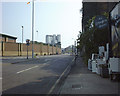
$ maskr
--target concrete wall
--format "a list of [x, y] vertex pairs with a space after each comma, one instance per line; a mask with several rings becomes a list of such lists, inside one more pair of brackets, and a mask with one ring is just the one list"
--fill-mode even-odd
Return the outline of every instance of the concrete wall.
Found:
[[[0, 56], [26, 56], [27, 54], [27, 48], [26, 44], [17, 43], [3, 42], [4, 43], [0, 42], [0, 54], [1, 52]], [[48, 45], [46, 44], [41, 44], [43, 43], [39, 44], [34, 44], [34, 54], [41, 55], [53, 55], [54, 54], [55, 56], [56, 53], [61, 54], [61, 49], [57, 47]], [[31, 43], [28, 47], [28, 55], [31, 56], [32, 54], [32, 45]]]

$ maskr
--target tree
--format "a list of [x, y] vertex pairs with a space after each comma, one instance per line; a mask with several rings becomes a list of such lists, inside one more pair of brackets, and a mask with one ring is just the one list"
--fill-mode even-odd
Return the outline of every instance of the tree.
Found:
[[[92, 18], [88, 20], [88, 22], [86, 26], [87, 27], [87, 31], [81, 33], [79, 38], [77, 39], [81, 42], [79, 42], [79, 46], [77, 46], [80, 50], [82, 52], [84, 48], [85, 52], [83, 52], [83, 55], [82, 53], [85, 63], [87, 63], [87, 61], [90, 57], [91, 59], [91, 54], [93, 53], [97, 53], [98, 51], [98, 47], [101, 46], [105, 46], [106, 44], [107, 42], [108, 44], [108, 28], [102, 29], [100, 30], [95, 27], [94, 21], [96, 16], [92, 17]], [[109, 14], [105, 13], [102, 15], [109, 16], [107, 15]]]

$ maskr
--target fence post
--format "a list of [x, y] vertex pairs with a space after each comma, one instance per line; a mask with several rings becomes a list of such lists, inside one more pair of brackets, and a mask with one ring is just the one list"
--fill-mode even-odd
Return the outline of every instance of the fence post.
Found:
[[20, 50], [19, 49], [20, 52], [20, 57], [21, 55], [21, 43], [19, 43], [20, 47], [19, 46]]
[[49, 56], [49, 44], [47, 46], [47, 50], [48, 52], [47, 52]]
[[19, 42], [18, 44], [18, 57], [19, 55]]
[[41, 53], [43, 56], [43, 44], [41, 44]]
[[3, 57], [3, 40], [1, 43], [1, 47], [2, 55]]
[[56, 55], [57, 53], [57, 44], [56, 46]]
[[21, 43], [21, 57], [23, 54], [22, 55], [23, 52], [23, 43]]
[[53, 44], [52, 46], [52, 56], [53, 54]]

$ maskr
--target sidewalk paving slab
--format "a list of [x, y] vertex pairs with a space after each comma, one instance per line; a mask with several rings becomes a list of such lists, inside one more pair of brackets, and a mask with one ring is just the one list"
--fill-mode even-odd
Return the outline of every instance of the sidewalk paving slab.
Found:
[[110, 94], [114, 96], [116, 95], [114, 94], [118, 94], [118, 82], [113, 82], [109, 80], [111, 79], [107, 78], [103, 78], [96, 74], [91, 72], [91, 71], [88, 70], [86, 65], [85, 65], [80, 57], [78, 57], [76, 61], [76, 66], [75, 64], [73, 68], [72, 68], [70, 73], [66, 79], [65, 82], [62, 87], [60, 92], [61, 96], [63, 95], [61, 94]]

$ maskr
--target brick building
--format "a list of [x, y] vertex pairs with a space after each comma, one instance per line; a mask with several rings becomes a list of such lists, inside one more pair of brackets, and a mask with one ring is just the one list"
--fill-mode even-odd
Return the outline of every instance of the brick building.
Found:
[[0, 43], [1, 41], [5, 42], [9, 42], [16, 43], [16, 41], [17, 37], [14, 37], [9, 35], [1, 34], [0, 32]]

